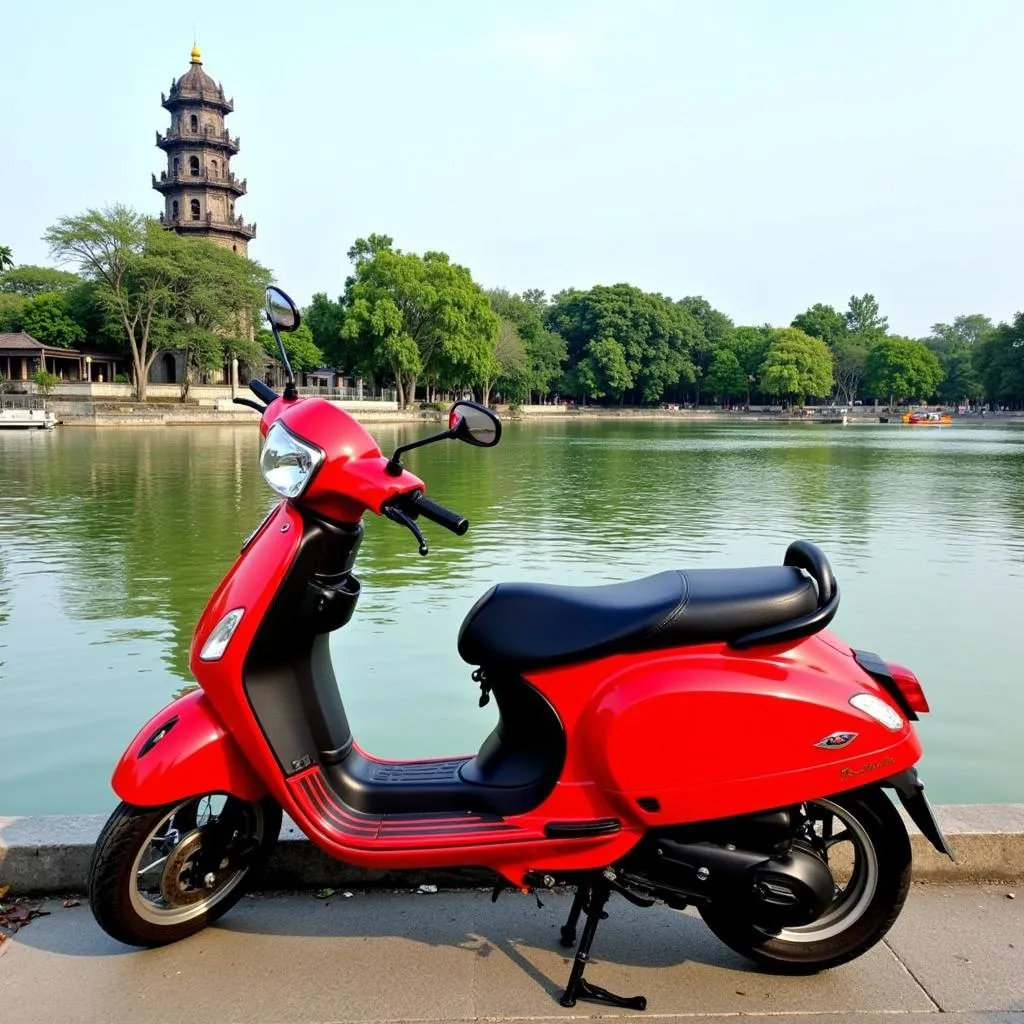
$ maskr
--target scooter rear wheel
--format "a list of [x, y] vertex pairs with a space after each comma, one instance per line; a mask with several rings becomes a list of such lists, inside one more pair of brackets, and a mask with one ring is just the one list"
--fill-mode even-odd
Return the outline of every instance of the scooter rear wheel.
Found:
[[121, 803], [108, 820], [96, 844], [90, 867], [89, 897], [96, 921], [110, 936], [131, 946], [154, 947], [174, 942], [198, 932], [227, 912], [241, 897], [268, 859], [279, 837], [282, 810], [270, 798], [257, 802], [242, 801], [223, 794], [209, 794], [158, 808], [141, 808]]
[[910, 888], [912, 860], [911, 849], [905, 825], [887, 795], [876, 787], [841, 794], [806, 804], [808, 817], [801, 844], [823, 856], [833, 873], [836, 887], [834, 902], [816, 921], [798, 928], [765, 929], [736, 906], [712, 903], [700, 908], [701, 916], [715, 935], [735, 951], [773, 973], [809, 974], [841, 965], [863, 954], [884, 937], [898, 917]]

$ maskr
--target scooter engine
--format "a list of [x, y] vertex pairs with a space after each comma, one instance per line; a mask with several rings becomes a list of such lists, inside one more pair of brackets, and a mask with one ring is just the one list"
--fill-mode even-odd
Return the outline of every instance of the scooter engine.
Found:
[[621, 877], [672, 906], [680, 906], [690, 902], [711, 902], [731, 904], [756, 925], [770, 930], [807, 924], [819, 918], [834, 900], [835, 884], [829, 866], [814, 852], [794, 844], [785, 852], [770, 854], [704, 842], [684, 843], [666, 838], [656, 838], [647, 848], [641, 861], [633, 857]]

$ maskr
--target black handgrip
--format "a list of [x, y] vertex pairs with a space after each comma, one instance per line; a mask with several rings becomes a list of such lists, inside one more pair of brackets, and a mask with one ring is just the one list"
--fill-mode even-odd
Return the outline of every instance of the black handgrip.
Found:
[[468, 519], [420, 495], [410, 505], [411, 509], [417, 514], [422, 516], [460, 536], [466, 533], [470, 525]]
[[249, 381], [249, 386], [253, 393], [267, 404], [271, 403], [279, 397], [276, 392], [262, 381], [258, 379], [253, 379]]

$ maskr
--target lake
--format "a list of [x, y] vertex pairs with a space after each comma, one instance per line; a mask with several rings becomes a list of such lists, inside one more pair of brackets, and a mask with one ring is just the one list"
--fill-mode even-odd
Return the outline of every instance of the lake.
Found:
[[[789, 541], [806, 537], [826, 550], [842, 589], [842, 605], [831, 628], [846, 640], [916, 670], [933, 707], [919, 727], [927, 751], [921, 770], [937, 803], [1024, 802], [1023, 688], [1018, 630], [1024, 630], [1024, 429], [1010, 425], [950, 427], [683, 424], [673, 420], [514, 423], [493, 451], [448, 442], [410, 453], [406, 462], [428, 483], [431, 497], [471, 518], [472, 528], [463, 539], [425, 523], [432, 554], [420, 558], [407, 531], [370, 515], [358, 564], [364, 592], [355, 616], [330, 642], [354, 733], [365, 748], [384, 757], [437, 756], [474, 750], [494, 722], [494, 706], [477, 708], [478, 690], [455, 648], [459, 623], [479, 595], [496, 581], [518, 578], [581, 584], [621, 581], [669, 568], [780, 564]], [[0, 432], [0, 814], [104, 813], [114, 805], [109, 774], [126, 743], [148, 717], [190, 681], [186, 653], [195, 620], [244, 539], [275, 499], [258, 470], [259, 428], [250, 426]], [[402, 424], [373, 430], [385, 450], [431, 428]]]

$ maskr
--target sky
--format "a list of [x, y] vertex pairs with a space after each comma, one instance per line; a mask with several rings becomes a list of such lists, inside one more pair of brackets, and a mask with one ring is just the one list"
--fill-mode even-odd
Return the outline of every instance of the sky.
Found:
[[0, 88], [8, 111], [0, 170], [0, 240], [20, 263], [50, 263], [41, 235], [58, 217], [117, 202], [157, 215], [163, 207], [149, 177], [167, 166], [154, 138], [170, 124], [159, 97], [187, 69], [195, 31], [207, 70], [236, 102], [227, 127], [242, 143], [231, 167], [249, 185], [236, 210], [259, 229], [250, 251], [301, 304], [317, 291], [339, 296], [349, 269], [346, 253], [356, 237], [388, 233], [402, 250], [444, 250], [486, 287], [560, 289], [626, 282], [671, 296], [702, 295], [740, 324], [785, 324], [815, 301], [844, 308], [851, 294], [874, 293], [894, 333], [923, 337], [933, 323], [976, 311], [1005, 320], [1024, 307], [1019, 248], [1024, 233], [1022, 96], [1024, 7], [1018, 0], [850, 0], [828, 3], [793, 0], [586, 0], [305, 0], [289, 5], [256, 0], [201, 5], [35, 0], [5, 9]]

